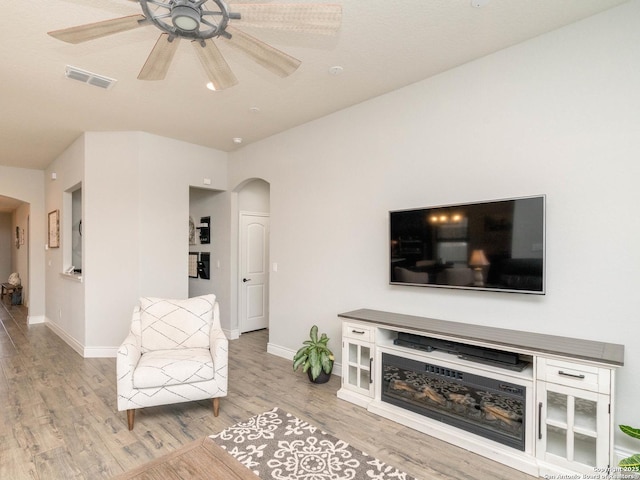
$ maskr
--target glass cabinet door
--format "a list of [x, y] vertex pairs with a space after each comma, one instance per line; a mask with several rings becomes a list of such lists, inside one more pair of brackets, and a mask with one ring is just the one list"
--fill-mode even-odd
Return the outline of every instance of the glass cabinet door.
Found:
[[367, 343], [344, 339], [346, 343], [343, 357], [347, 362], [348, 368], [346, 372], [346, 377], [343, 381], [345, 387], [371, 397], [373, 391], [372, 386], [371, 367], [372, 363], [371, 346]]
[[589, 391], [543, 382], [538, 383], [538, 456], [557, 464], [565, 464], [578, 471], [593, 472], [594, 467], [607, 467], [609, 462], [609, 413], [608, 396]]

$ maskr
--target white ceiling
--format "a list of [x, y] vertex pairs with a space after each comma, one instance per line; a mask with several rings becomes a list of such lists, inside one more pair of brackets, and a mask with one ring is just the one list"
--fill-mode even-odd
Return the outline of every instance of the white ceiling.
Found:
[[[0, 57], [1, 112], [0, 119], [0, 165], [43, 169], [84, 131], [144, 131], [226, 151], [240, 147], [232, 139], [241, 136], [244, 145], [425, 78], [623, 3], [628, 0], [473, 0], [485, 6], [474, 8], [471, 0], [344, 0], [335, 2], [343, 5], [343, 23], [338, 35], [331, 37], [245, 28], [247, 32], [303, 61], [299, 70], [283, 80], [218, 41], [221, 50], [239, 81], [239, 85], [217, 93], [205, 89], [205, 76], [188, 42], [182, 42], [165, 80], [155, 83], [135, 79], [159, 33], [153, 25], [77, 45], [66, 44], [45, 34], [49, 31], [141, 12], [139, 4], [126, 0], [16, 0], [3, 2]], [[70, 65], [118, 80], [109, 91], [64, 78], [65, 65]], [[308, 0], [264, 1], [255, 3], [315, 3]], [[343, 74], [333, 76], [328, 69], [341, 65]]]

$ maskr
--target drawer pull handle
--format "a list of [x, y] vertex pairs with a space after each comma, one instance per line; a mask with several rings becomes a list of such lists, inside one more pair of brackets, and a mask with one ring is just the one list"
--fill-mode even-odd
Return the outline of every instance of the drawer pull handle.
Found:
[[559, 375], [574, 378], [581, 379], [585, 379], [585, 375], [583, 374], [573, 374], [565, 372], [561, 370], [559, 370], [558, 373]]
[[373, 382], [373, 358], [371, 357], [370, 356], [369, 374], [370, 377], [369, 382], [371, 385]]
[[352, 333], [358, 334], [361, 335], [365, 334], [365, 331], [361, 331], [353, 329], [352, 328]]

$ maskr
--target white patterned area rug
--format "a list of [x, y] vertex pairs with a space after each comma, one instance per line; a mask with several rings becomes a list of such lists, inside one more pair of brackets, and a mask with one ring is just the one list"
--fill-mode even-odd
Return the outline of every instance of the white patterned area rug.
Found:
[[291, 480], [415, 480], [414, 478], [368, 455], [353, 448], [345, 442], [334, 437], [282, 410], [274, 409], [251, 418], [210, 437], [238, 460], [262, 479]]

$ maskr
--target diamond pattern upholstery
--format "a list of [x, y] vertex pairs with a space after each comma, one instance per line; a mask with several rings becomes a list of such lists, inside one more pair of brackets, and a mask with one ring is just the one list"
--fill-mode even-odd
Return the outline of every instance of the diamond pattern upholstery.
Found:
[[133, 428], [135, 409], [140, 408], [213, 398], [214, 414], [218, 412], [219, 398], [227, 395], [228, 379], [228, 341], [221, 329], [218, 304], [213, 293], [185, 300], [174, 300], [145, 297], [140, 299], [140, 305], [134, 308], [130, 331], [118, 351], [116, 362], [117, 376], [118, 410], [128, 412], [129, 430]]
[[184, 300], [169, 300], [144, 297], [140, 299], [141, 311], [140, 320], [141, 324], [142, 346], [143, 353], [154, 350], [163, 350], [185, 348], [208, 348], [215, 296], [208, 295]]

